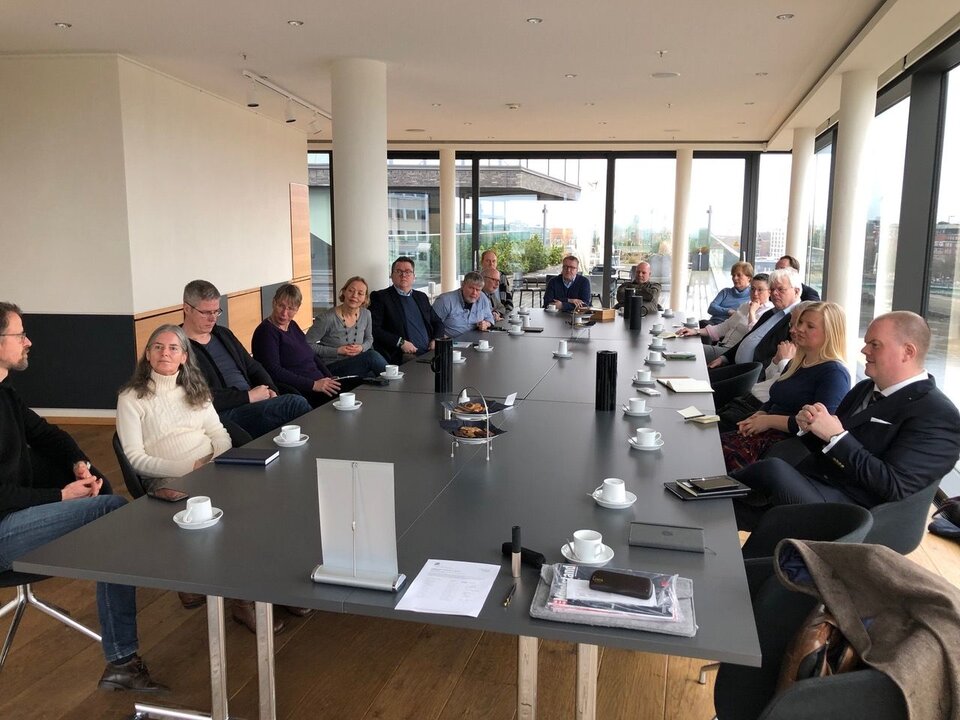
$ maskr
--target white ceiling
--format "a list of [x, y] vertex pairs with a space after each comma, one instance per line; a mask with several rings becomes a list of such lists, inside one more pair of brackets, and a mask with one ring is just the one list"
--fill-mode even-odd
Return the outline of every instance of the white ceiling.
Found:
[[[615, 145], [661, 143], [729, 144], [762, 143], [789, 147], [791, 126], [817, 126], [837, 110], [840, 71], [864, 66], [882, 72], [960, 12], [960, 0], [727, 0], [723, 2], [630, 0], [575, 2], [568, 0], [417, 0], [405, 3], [364, 0], [345, 2], [234, 0], [165, 0], [148, 4], [141, 0], [4, 0], [0, 9], [0, 50], [3, 54], [116, 52], [243, 106], [247, 84], [240, 72], [248, 68], [314, 104], [331, 111], [330, 64], [344, 57], [369, 57], [387, 63], [389, 141], [396, 143], [596, 143]], [[331, 123], [322, 119], [315, 134], [304, 111], [297, 124], [312, 140], [330, 139]], [[278, 98], [256, 110], [282, 120], [284, 106]], [[678, 78], [660, 80], [650, 77], [655, 71], [679, 72]], [[67, 31], [54, 27], [57, 20], [73, 24]], [[792, 21], [777, 20], [781, 13], [794, 13]], [[541, 25], [525, 22], [528, 17], [543, 17]], [[305, 21], [303, 27], [290, 27], [290, 19]], [[520, 110], [507, 110], [507, 103], [520, 103]]]

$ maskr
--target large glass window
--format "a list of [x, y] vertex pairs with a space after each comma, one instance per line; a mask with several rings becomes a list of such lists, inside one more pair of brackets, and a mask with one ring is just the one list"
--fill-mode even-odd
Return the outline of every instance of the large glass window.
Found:
[[330, 181], [330, 152], [308, 152], [308, 169], [312, 286], [312, 300], [315, 314], [320, 310], [331, 307], [334, 303], [333, 272], [332, 203]]
[[865, 152], [866, 159], [864, 177], [868, 183], [869, 201], [865, 233], [859, 336], [864, 336], [867, 327], [874, 317], [891, 310], [901, 201], [909, 106], [909, 97], [894, 105], [875, 118], [868, 134]]
[[392, 259], [402, 255], [415, 259], [418, 286], [427, 286], [431, 282], [440, 283], [439, 158], [388, 158], [388, 258]]
[[824, 297], [824, 277], [827, 246], [833, 161], [833, 140], [836, 134], [832, 129], [820, 142], [814, 156], [814, 181], [813, 196], [810, 213], [806, 262], [803, 268], [806, 284], [816, 289]]
[[960, 242], [960, 68], [955, 68], [947, 76], [948, 88], [944, 138], [939, 179], [939, 190], [930, 269], [926, 316], [932, 331], [932, 343], [926, 365], [954, 402], [960, 406], [960, 254], [957, 247]]
[[765, 153], [760, 156], [756, 244], [754, 262], [755, 272], [769, 272], [775, 267], [776, 261], [786, 253], [786, 232], [788, 217], [791, 175], [792, 155], [785, 153]]

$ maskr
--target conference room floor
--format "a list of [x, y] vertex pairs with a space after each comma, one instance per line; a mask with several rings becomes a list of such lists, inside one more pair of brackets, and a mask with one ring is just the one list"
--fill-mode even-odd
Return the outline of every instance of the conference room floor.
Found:
[[[276, 609], [288, 628], [276, 638], [278, 718], [290, 719], [484, 718], [510, 720], [516, 713], [516, 638], [506, 635], [341, 614], [318, 613], [301, 620]], [[104, 662], [98, 645], [33, 610], [24, 617], [13, 649], [0, 678], [0, 718], [36, 719], [128, 718], [132, 696], [95, 689]], [[701, 660], [601, 648], [597, 717], [606, 720], [705, 720], [712, 717], [712, 675], [708, 686], [696, 684]], [[163, 704], [204, 709], [209, 706], [209, 665], [204, 611], [183, 611], [175, 593], [142, 588], [138, 594], [141, 649], [154, 675], [174, 688]], [[573, 644], [543, 641], [540, 652], [539, 707], [542, 718], [572, 717], [577, 650]], [[257, 678], [255, 636], [235, 623], [228, 622], [227, 643], [231, 715], [250, 718], [257, 716]], [[54, 578], [36, 586], [40, 596], [70, 611], [80, 621], [96, 628], [93, 582]], [[929, 535], [910, 558], [960, 587], [960, 545]], [[110, 443], [113, 426], [76, 425], [67, 427], [101, 470], [124, 490]], [[13, 596], [12, 589], [0, 591], [0, 605]]]

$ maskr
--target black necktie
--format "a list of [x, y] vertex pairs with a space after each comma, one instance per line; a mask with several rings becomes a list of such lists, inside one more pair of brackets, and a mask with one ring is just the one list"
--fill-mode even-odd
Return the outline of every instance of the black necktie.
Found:
[[875, 403], [884, 397], [881, 391], [875, 389], [872, 393], [871, 397], [868, 402], [867, 407], [868, 407]]

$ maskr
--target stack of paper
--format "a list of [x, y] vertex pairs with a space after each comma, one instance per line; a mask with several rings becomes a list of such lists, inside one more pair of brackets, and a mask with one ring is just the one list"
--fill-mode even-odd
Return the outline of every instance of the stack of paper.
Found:
[[675, 392], [682, 393], [712, 393], [713, 389], [708, 381], [704, 380], [698, 380], [688, 377], [658, 377], [657, 381], [668, 388]]
[[718, 415], [713, 414], [709, 415], [705, 414], [696, 407], [694, 406], [690, 406], [677, 411], [685, 420], [695, 422], [702, 424], [709, 424], [719, 422], [720, 418]]

